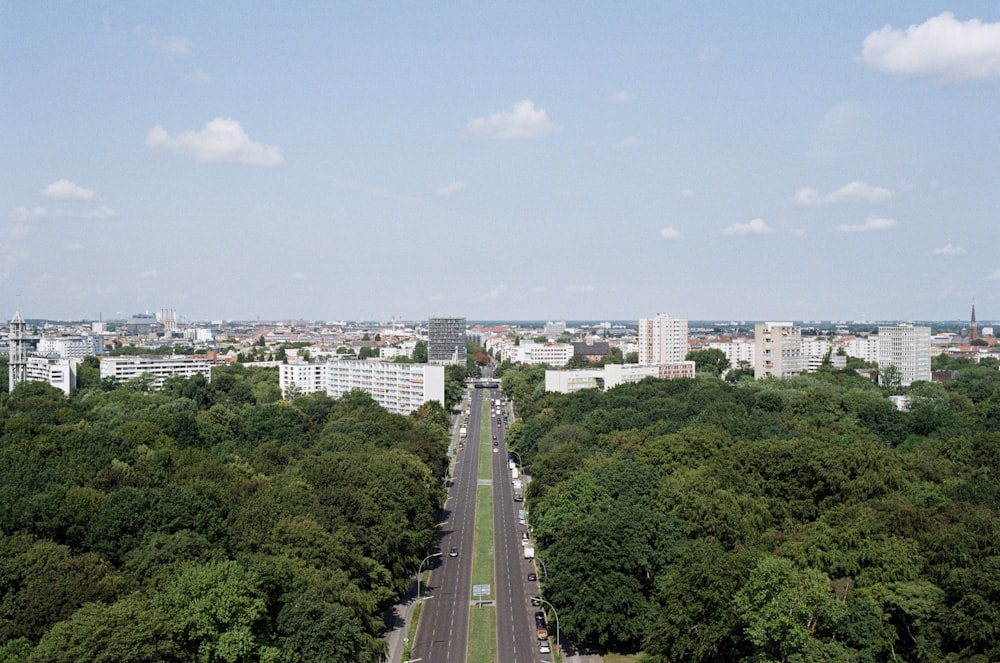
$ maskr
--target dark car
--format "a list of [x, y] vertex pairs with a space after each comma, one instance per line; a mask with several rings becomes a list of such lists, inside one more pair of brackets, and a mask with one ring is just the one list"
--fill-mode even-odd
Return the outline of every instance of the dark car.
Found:
[[534, 615], [536, 627], [546, 627], [546, 620], [543, 611], [536, 611]]
[[532, 595], [531, 598], [531, 602], [533, 606], [540, 606], [541, 604], [541, 597], [536, 595]]
[[457, 546], [453, 546], [450, 548], [449, 555], [451, 557], [456, 557], [459, 555], [459, 551]]
[[527, 580], [533, 582], [533, 581], [537, 581], [537, 574], [533, 572], [527, 574]]

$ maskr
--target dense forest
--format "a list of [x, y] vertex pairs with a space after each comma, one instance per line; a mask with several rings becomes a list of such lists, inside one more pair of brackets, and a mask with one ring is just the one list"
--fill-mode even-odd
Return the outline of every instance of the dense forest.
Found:
[[442, 480], [447, 470], [447, 412], [438, 404], [428, 404], [409, 418], [388, 413], [359, 391], [335, 401], [319, 394], [280, 402], [276, 371], [230, 366], [217, 368], [210, 383], [200, 377], [169, 380], [162, 391], [152, 392], [142, 380], [119, 385], [84, 370], [84, 387], [69, 397], [43, 383], [27, 382], [0, 400], [0, 662], [309, 661], [354, 663], [379, 660], [385, 644], [378, 636], [384, 613], [408, 588], [420, 560], [438, 541], [434, 517], [443, 500]]
[[1000, 373], [995, 366], [961, 365], [949, 384], [917, 383], [904, 390], [911, 399], [909, 411], [898, 411], [880, 387], [848, 370], [826, 370], [787, 380], [725, 382], [711, 375], [675, 381], [648, 380], [601, 393], [593, 390], [568, 395], [543, 393], [543, 368], [504, 371], [503, 390], [514, 398], [522, 419], [511, 428], [509, 439], [534, 477], [527, 496], [539, 560], [545, 564], [545, 597], [557, 608], [563, 634], [602, 650], [644, 652], [645, 663], [737, 661], [828, 662], [920, 661], [989, 663], [1000, 659]]

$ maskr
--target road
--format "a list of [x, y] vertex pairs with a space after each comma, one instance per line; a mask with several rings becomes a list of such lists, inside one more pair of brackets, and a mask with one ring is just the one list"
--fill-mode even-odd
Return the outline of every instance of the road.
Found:
[[538, 660], [538, 648], [533, 619], [531, 615], [528, 587], [537, 584], [526, 581], [527, 573], [533, 570], [533, 566], [523, 559], [521, 536], [528, 528], [519, 523], [518, 511], [523, 508], [523, 502], [514, 502], [506, 449], [504, 442], [504, 426], [497, 427], [495, 418], [492, 422], [492, 430], [497, 434], [498, 452], [493, 454], [493, 474], [495, 567], [497, 630], [497, 661], [508, 663], [525, 663]]
[[[420, 659], [437, 663], [464, 663], [467, 657], [468, 635], [474, 536], [478, 457], [480, 442], [483, 390], [471, 389], [467, 440], [464, 450], [458, 452], [451, 488], [446, 504], [439, 549], [443, 554], [436, 559], [425, 590], [419, 625], [411, 651], [411, 660]], [[452, 546], [457, 546], [459, 553], [458, 557], [449, 557], [449, 551]]]

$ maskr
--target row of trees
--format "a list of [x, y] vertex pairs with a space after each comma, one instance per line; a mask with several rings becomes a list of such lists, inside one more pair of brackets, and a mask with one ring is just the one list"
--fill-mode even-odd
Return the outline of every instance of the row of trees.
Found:
[[912, 409], [899, 412], [879, 388], [849, 371], [826, 370], [789, 380], [741, 381], [734, 385], [708, 375], [678, 381], [649, 380], [604, 392], [586, 391], [568, 395], [543, 393], [540, 369], [507, 370], [502, 383], [523, 417], [509, 431], [508, 440], [530, 466], [533, 478], [527, 495], [539, 556], [546, 566], [545, 595], [558, 609], [563, 632], [578, 640], [609, 650], [643, 651], [649, 663], [689, 661], [996, 661], [1000, 654], [1000, 371], [966, 364], [948, 386], [919, 382], [908, 389]]
[[140, 382], [118, 385], [95, 382], [68, 397], [42, 383], [26, 382], [0, 399], [0, 661], [376, 661], [385, 648], [379, 634], [384, 610], [406, 591], [419, 562], [438, 539], [434, 515], [443, 502], [442, 481], [447, 469], [447, 414], [439, 404], [427, 404], [410, 418], [388, 413], [359, 391], [335, 401], [322, 395], [303, 396], [290, 403], [278, 401], [275, 369], [217, 368], [211, 384], [200, 378], [169, 380], [161, 392], [149, 393]]

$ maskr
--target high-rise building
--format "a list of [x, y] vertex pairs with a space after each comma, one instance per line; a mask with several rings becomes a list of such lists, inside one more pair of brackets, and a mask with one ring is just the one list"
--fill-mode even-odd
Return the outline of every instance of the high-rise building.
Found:
[[466, 321], [465, 317], [431, 317], [428, 324], [428, 362], [433, 363], [466, 365], [466, 338], [465, 333]]
[[780, 377], [792, 377], [800, 374], [807, 368], [802, 353], [801, 328], [790, 322], [766, 322], [755, 324], [754, 376], [758, 379], [769, 376]]
[[13, 391], [16, 386], [27, 379], [27, 366], [25, 341], [26, 323], [18, 310], [10, 321], [8, 341], [9, 349], [9, 391]]
[[881, 375], [887, 366], [893, 366], [898, 370], [901, 386], [909, 386], [912, 382], [920, 380], [931, 381], [931, 331], [929, 327], [918, 327], [904, 324], [892, 326], [878, 326], [878, 364]]
[[661, 313], [652, 318], [643, 318], [638, 320], [638, 337], [639, 341], [638, 358], [640, 365], [653, 365], [675, 363], [684, 361], [688, 351], [688, 323], [686, 319], [673, 318], [666, 314]]
[[375, 401], [390, 412], [407, 415], [418, 409], [425, 401], [436, 400], [443, 405], [445, 400], [444, 385], [445, 368], [437, 365], [385, 362], [365, 360], [331, 360], [324, 363], [295, 362], [279, 365], [279, 386], [286, 397], [293, 393], [305, 394], [323, 391], [332, 398], [339, 398], [355, 388], [369, 393]]

